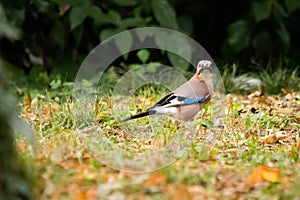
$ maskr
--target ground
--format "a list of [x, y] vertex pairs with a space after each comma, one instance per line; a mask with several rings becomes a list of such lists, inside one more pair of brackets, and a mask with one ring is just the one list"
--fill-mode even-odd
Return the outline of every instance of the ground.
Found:
[[[300, 193], [298, 189], [300, 185], [299, 155], [300, 147], [300, 94], [284, 89], [282, 95], [270, 96], [255, 92], [249, 95], [241, 95], [227, 94], [226, 99], [226, 117], [223, 132], [218, 136], [216, 144], [202, 148], [203, 136], [209, 129], [205, 124], [205, 113], [201, 123], [203, 126], [197, 128], [195, 137], [185, 153], [170, 165], [158, 170], [148, 173], [130, 173], [112, 169], [102, 164], [86, 145], [79, 136], [78, 127], [75, 127], [71, 111], [73, 104], [67, 99], [55, 98], [51, 101], [44, 97], [37, 97], [31, 100], [29, 96], [20, 104], [22, 115], [32, 126], [35, 134], [35, 143], [31, 143], [21, 137], [17, 139], [16, 143], [22, 157], [29, 161], [34, 169], [35, 185], [35, 193], [38, 199], [158, 199], [171, 199], [175, 200], [184, 199], [300, 199]], [[121, 127], [113, 118], [110, 112], [110, 97], [105, 97], [94, 104], [98, 114], [94, 119], [105, 131], [106, 136], [117, 145], [128, 145], [130, 150], [148, 147], [144, 141], [131, 142], [135, 138], [122, 134]], [[156, 97], [147, 96], [137, 102], [132, 108], [144, 109], [156, 101]]]

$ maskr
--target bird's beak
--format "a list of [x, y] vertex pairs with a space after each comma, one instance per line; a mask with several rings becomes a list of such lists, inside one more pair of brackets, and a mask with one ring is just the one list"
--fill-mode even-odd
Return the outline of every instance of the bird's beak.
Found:
[[203, 69], [204, 68], [201, 68], [199, 69], [197, 74], [200, 75], [202, 73]]

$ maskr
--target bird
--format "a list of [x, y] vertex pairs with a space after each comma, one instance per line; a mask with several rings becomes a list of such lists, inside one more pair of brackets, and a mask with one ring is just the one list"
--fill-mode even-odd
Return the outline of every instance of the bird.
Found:
[[126, 118], [121, 121], [126, 122], [130, 120], [157, 114], [168, 115], [173, 117], [178, 120], [187, 122], [192, 120], [203, 107], [207, 103], [211, 100], [212, 96], [213, 89], [212, 80], [212, 62], [208, 60], [202, 60], [198, 62], [195, 74], [191, 78], [191, 79], [184, 83], [175, 90], [167, 95], [161, 99], [153, 106], [149, 108], [145, 111], [132, 116]]

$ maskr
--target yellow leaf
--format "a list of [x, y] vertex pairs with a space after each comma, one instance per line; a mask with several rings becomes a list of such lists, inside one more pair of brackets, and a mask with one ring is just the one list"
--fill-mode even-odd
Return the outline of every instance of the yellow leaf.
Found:
[[263, 179], [268, 181], [271, 182], [279, 182], [280, 176], [280, 169], [273, 167], [263, 166], [262, 177]]
[[254, 186], [257, 182], [265, 181], [274, 182], [279, 182], [280, 178], [280, 169], [274, 167], [270, 167], [262, 165], [260, 165], [256, 167], [253, 172], [248, 179], [248, 183], [250, 186]]

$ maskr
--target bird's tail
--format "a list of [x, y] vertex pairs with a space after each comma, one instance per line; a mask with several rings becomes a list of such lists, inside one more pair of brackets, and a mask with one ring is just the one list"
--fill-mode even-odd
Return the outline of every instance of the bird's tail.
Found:
[[153, 110], [148, 110], [143, 112], [142, 112], [135, 115], [129, 117], [122, 120], [122, 122], [125, 122], [130, 120], [139, 118], [155, 114], [157, 112]]

